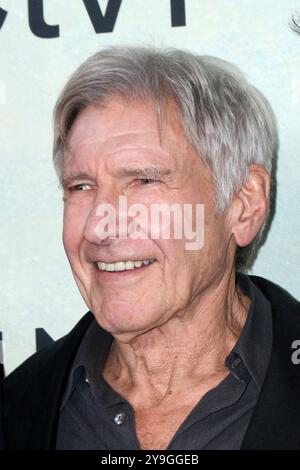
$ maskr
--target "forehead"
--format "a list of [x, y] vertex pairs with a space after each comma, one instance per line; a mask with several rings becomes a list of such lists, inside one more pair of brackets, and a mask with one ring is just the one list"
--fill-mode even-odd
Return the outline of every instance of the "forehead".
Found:
[[155, 103], [151, 101], [137, 102], [127, 102], [116, 96], [103, 107], [91, 105], [84, 109], [75, 120], [68, 137], [68, 147], [65, 152], [65, 164], [71, 161], [75, 163], [78, 159], [83, 160], [87, 155], [89, 159], [101, 156], [110, 156], [112, 161], [124, 158], [123, 154], [125, 151], [128, 157], [137, 158], [136, 152], [142, 157], [146, 154], [153, 157], [176, 160], [176, 155], [183, 152], [189, 145], [182, 126], [177, 106], [173, 102], [169, 102], [163, 109], [161, 122], [159, 122]]

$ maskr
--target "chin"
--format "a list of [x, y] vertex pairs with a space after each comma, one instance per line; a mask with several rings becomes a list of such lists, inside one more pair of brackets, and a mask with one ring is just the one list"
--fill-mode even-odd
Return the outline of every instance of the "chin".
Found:
[[96, 319], [102, 328], [114, 335], [130, 333], [144, 333], [153, 328], [156, 322], [150, 320], [151, 316], [149, 312], [146, 316], [144, 307], [137, 308], [136, 304], [131, 306], [127, 304], [126, 306], [115, 305], [115, 302], [110, 305], [102, 305], [102, 308], [97, 311], [93, 311]]

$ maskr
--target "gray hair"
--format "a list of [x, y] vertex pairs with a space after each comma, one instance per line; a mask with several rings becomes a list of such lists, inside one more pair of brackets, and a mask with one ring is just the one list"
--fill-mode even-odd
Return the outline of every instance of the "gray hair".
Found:
[[[211, 168], [215, 184], [217, 210], [224, 212], [239, 188], [248, 180], [250, 164], [261, 164], [271, 175], [272, 166], [278, 150], [278, 139], [275, 116], [267, 100], [255, 87], [248, 83], [239, 70], [229, 62], [209, 56], [198, 56], [188, 52], [176, 49], [162, 50], [150, 47], [110, 47], [95, 54], [89, 58], [73, 73], [61, 93], [54, 109], [54, 137], [53, 160], [60, 182], [62, 177], [63, 152], [67, 144], [68, 134], [78, 114], [90, 104], [104, 105], [113, 95], [120, 95], [129, 100], [138, 100], [151, 99], [156, 103], [159, 117], [164, 104], [170, 99], [174, 100], [178, 107], [182, 123], [188, 139], [204, 162]], [[237, 267], [242, 267], [249, 259], [255, 245], [261, 238], [266, 224], [266, 220], [254, 242], [249, 247], [238, 249]]]

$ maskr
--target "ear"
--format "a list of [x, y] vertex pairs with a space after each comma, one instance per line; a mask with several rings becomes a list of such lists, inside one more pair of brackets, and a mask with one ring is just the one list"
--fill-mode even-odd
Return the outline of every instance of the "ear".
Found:
[[249, 177], [247, 181], [239, 190], [232, 201], [231, 208], [231, 230], [235, 237], [237, 245], [241, 247], [249, 245], [255, 238], [266, 218], [269, 204], [270, 182], [270, 176], [266, 169], [260, 165], [254, 164], [250, 166], [249, 173]]

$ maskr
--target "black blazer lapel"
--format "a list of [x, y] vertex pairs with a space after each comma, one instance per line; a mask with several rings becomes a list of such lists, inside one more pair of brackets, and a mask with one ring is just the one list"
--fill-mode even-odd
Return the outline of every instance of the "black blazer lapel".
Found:
[[300, 449], [300, 365], [293, 364], [291, 356], [293, 352], [292, 345], [293, 341], [300, 338], [300, 303], [283, 289], [264, 279], [251, 275], [251, 280], [258, 286], [271, 303], [273, 315], [273, 347], [269, 366], [260, 396], [242, 445], [242, 449]]
[[68, 378], [69, 371], [82, 338], [84, 334], [94, 317], [89, 311], [77, 324], [69, 334], [37, 353], [30, 358], [3, 381], [4, 434], [6, 447], [12, 449], [55, 449], [60, 404]]

